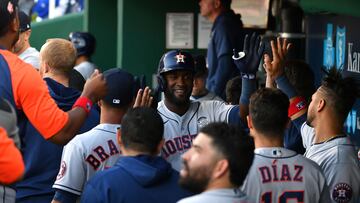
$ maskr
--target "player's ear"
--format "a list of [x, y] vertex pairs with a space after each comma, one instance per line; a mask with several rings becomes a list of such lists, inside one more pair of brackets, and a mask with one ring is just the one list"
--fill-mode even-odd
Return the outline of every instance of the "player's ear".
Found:
[[228, 171], [229, 167], [229, 163], [228, 160], [224, 159], [222, 159], [218, 161], [214, 167], [213, 173], [212, 176], [213, 179], [217, 179], [225, 175], [229, 170]]
[[254, 128], [252, 127], [252, 123], [251, 119], [249, 115], [246, 116], [247, 120], [247, 124], [249, 129], [250, 129]]
[[24, 32], [25, 36], [25, 41], [29, 41], [31, 34], [31, 29], [27, 30]]
[[44, 61], [44, 73], [49, 73], [51, 69], [51, 68], [46, 61], [45, 63]]
[[320, 99], [317, 105], [317, 111], [320, 112], [321, 111], [325, 108], [326, 104], [326, 100], [324, 99]]

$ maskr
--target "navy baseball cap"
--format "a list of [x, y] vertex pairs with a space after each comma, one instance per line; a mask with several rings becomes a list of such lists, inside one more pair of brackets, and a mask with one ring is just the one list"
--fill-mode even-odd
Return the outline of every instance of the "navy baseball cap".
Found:
[[25, 12], [21, 11], [19, 13], [20, 29], [20, 31], [23, 32], [28, 30], [31, 29], [31, 22], [30, 18]]
[[107, 94], [102, 100], [113, 107], [120, 108], [125, 106], [129, 104], [133, 101], [135, 94], [135, 89], [136, 87], [134, 77], [133, 75], [119, 68], [115, 68], [105, 71], [103, 74], [105, 78], [107, 85], [108, 89]]

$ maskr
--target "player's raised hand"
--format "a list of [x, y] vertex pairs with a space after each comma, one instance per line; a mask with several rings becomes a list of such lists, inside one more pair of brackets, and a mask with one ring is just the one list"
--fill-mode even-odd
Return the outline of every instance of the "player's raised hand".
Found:
[[148, 87], [147, 87], [143, 90], [144, 89], [139, 89], [136, 97], [135, 102], [133, 106], [133, 108], [138, 107], [150, 107], [152, 103], [153, 99], [153, 98], [150, 93], [151, 93], [151, 89]]
[[249, 40], [249, 35], [246, 35], [244, 39], [244, 47], [242, 52], [237, 52], [237, 50], [234, 50], [234, 54], [232, 58], [234, 59], [235, 64], [241, 73], [242, 74], [251, 75], [255, 76], [261, 59], [263, 55], [264, 49], [264, 42], [263, 44], [260, 36], [259, 36], [255, 33], [254, 32]]
[[100, 73], [98, 69], [96, 69], [89, 79], [86, 82], [83, 89], [82, 96], [84, 96], [88, 98], [94, 103], [95, 103], [101, 99], [106, 95], [107, 91], [107, 87], [105, 79], [102, 73]]
[[266, 71], [266, 72], [271, 78], [275, 79], [282, 75], [284, 71], [284, 65], [286, 58], [286, 56], [291, 46], [291, 43], [287, 43], [287, 39], [281, 39], [279, 36], [277, 39], [277, 43], [275, 43], [272, 39], [271, 44], [273, 58], [272, 60], [268, 54], [264, 54], [264, 67]]

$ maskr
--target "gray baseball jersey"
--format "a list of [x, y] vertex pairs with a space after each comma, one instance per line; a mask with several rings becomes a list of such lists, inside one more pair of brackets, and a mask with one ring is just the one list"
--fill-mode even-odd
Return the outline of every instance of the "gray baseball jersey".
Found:
[[272, 203], [283, 202], [287, 202], [291, 200], [295, 202], [310, 202], [308, 203], [322, 202], [326, 203], [329, 202], [329, 193], [325, 178], [319, 166], [314, 162], [291, 150], [283, 148], [269, 147], [271, 148], [259, 148], [255, 149], [255, 155], [253, 163], [243, 184], [242, 189], [249, 197], [256, 199], [256, 202]]
[[180, 116], [175, 113], [170, 111], [165, 105], [163, 101], [158, 103], [158, 111], [162, 118], [164, 122], [164, 136], [165, 142], [161, 152], [162, 156], [170, 163], [175, 170], [180, 171], [182, 166], [181, 155], [185, 153], [192, 145], [192, 141], [197, 134], [200, 128], [211, 122], [220, 121], [227, 122], [229, 117], [230, 111], [236, 106], [227, 105], [223, 102], [213, 101], [191, 102], [190, 106], [187, 112], [182, 116]]
[[52, 188], [54, 188], [66, 191], [80, 196], [81, 194], [86, 182], [98, 171], [109, 168], [115, 164], [120, 157], [121, 153], [117, 143], [117, 138], [116, 133], [117, 129], [121, 125], [107, 124], [99, 124], [99, 125], [87, 132], [76, 136], [64, 147], [60, 169], [56, 180]]
[[204, 101], [211, 100], [220, 101], [224, 102], [222, 101], [224, 100], [219, 97], [214, 93], [209, 91], [208, 94], [207, 94], [203, 96], [198, 98], [192, 96], [191, 95], [190, 100], [197, 101]]
[[204, 192], [187, 198], [181, 199], [183, 200], [178, 201], [178, 203], [250, 203], [254, 202], [250, 200], [243, 192], [238, 189], [216, 189], [207, 191]]
[[301, 132], [304, 145], [306, 148], [305, 156], [314, 161], [322, 168], [328, 184], [331, 197], [333, 202], [349, 202], [360, 203], [360, 167], [359, 162], [355, 148], [350, 139], [350, 138], [344, 135], [334, 138], [322, 143], [314, 144], [313, 142], [315, 134], [314, 129], [304, 123], [301, 128]]
[[89, 79], [94, 72], [96, 68], [95, 64], [92, 63], [88, 61], [85, 61], [75, 66], [74, 69], [78, 71], [84, 78], [85, 80]]
[[16, 193], [15, 189], [5, 185], [0, 185], [0, 203], [11, 203], [16, 201]]
[[25, 62], [30, 64], [39, 71], [40, 65], [39, 51], [32, 47], [28, 47], [24, 52], [19, 55], [19, 59], [20, 58]]

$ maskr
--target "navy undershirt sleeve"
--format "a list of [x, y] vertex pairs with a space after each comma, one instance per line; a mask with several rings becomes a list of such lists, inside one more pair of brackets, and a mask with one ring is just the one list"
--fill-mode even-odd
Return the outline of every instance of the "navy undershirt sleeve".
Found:
[[249, 133], [249, 131], [248, 127], [241, 119], [239, 115], [240, 110], [239, 106], [236, 106], [232, 108], [229, 113], [228, 122], [230, 124], [237, 125], [243, 130], [247, 133]]
[[56, 200], [60, 202], [66, 203], [70, 203], [74, 202], [75, 203], [77, 199], [79, 196], [69, 192], [61, 190], [56, 190], [54, 197], [54, 200]]

